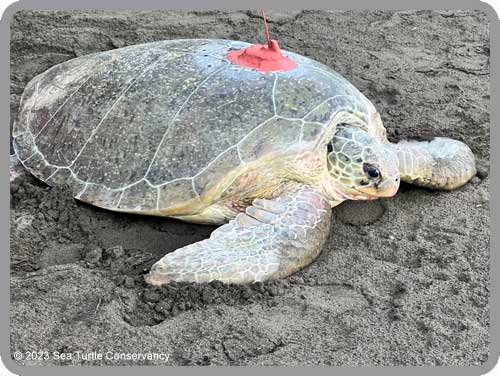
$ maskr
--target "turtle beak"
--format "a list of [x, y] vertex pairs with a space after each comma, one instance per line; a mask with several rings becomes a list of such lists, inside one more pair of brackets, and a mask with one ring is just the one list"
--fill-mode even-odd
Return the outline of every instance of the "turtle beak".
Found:
[[399, 175], [392, 179], [388, 179], [377, 187], [377, 195], [380, 197], [393, 197], [398, 191], [400, 183], [400, 179]]

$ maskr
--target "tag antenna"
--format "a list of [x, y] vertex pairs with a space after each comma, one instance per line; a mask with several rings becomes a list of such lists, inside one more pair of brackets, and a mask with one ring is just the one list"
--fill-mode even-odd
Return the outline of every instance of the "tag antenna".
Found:
[[272, 44], [271, 43], [270, 35], [268, 25], [265, 11], [263, 9], [261, 10], [264, 24], [265, 34], [268, 45]]

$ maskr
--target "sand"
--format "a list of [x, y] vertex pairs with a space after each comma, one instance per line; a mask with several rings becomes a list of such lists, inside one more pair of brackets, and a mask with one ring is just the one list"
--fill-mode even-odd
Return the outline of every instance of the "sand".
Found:
[[[315, 263], [287, 279], [248, 286], [178, 284], [157, 288], [144, 284], [143, 275], [159, 257], [182, 246], [208, 237], [213, 228], [168, 220], [113, 213], [77, 202], [63, 189], [51, 188], [22, 172], [11, 184], [11, 352], [43, 351], [44, 356], [24, 357], [18, 364], [303, 365], [479, 365], [487, 361], [489, 349], [489, 101], [489, 20], [482, 12], [461, 11], [375, 12], [269, 12], [270, 33], [287, 49], [309, 56], [334, 68], [360, 89], [379, 109], [391, 140], [447, 135], [469, 143], [478, 160], [478, 174], [469, 185], [452, 192], [433, 192], [403, 184], [397, 197], [371, 202], [346, 202], [334, 209], [334, 221], [327, 245]], [[143, 42], [174, 38], [211, 37], [263, 42], [262, 22], [257, 12], [20, 12], [12, 20], [11, 63], [11, 112], [14, 118], [23, 89], [30, 79], [54, 65], [77, 56]], [[169, 358], [125, 359], [119, 353], [167, 354]], [[102, 354], [93, 358], [83, 353]]]

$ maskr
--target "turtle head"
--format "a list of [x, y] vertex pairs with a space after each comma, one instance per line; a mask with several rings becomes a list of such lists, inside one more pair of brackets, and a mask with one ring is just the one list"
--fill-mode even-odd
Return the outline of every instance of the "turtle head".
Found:
[[395, 154], [376, 138], [357, 127], [340, 125], [328, 146], [327, 162], [330, 175], [333, 179], [334, 190], [337, 195], [345, 199], [356, 200], [364, 200], [382, 197], [391, 197], [397, 192], [400, 181], [398, 161]]

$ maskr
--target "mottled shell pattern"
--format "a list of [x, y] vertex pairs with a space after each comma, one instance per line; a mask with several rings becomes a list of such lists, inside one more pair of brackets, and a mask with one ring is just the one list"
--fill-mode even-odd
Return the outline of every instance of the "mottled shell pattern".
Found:
[[281, 51], [299, 65], [290, 71], [262, 72], [233, 64], [225, 58], [229, 50], [247, 47], [247, 43], [224, 40], [194, 39], [155, 42], [127, 47], [76, 58], [55, 66], [31, 80], [24, 91], [13, 133], [15, 150], [23, 165], [36, 176], [52, 186], [67, 184], [79, 200], [109, 209], [152, 214], [180, 204], [203, 200], [207, 192], [232, 171], [273, 152], [324, 147], [339, 123], [356, 124], [370, 131], [378, 132], [373, 105], [349, 82], [325, 65], [291, 52]]

